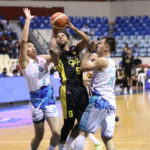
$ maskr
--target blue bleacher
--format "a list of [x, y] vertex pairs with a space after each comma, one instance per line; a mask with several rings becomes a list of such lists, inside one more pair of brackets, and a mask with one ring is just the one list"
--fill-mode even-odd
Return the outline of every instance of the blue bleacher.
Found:
[[[147, 15], [143, 16], [137, 15], [139, 16], [117, 16], [114, 23], [112, 36], [116, 38], [117, 42], [118, 44], [119, 42], [119, 48], [117, 45], [117, 49], [121, 50], [120, 49], [121, 47], [121, 49], [126, 45], [120, 44], [119, 40], [120, 41], [123, 41], [123, 43], [128, 42], [130, 47], [132, 48], [135, 43], [136, 45], [136, 42], [139, 46], [139, 55], [142, 56], [150, 56], [150, 51], [148, 51], [148, 50], [150, 46], [150, 17]], [[115, 54], [118, 55], [120, 54]], [[128, 37], [130, 38], [127, 38]], [[118, 50], [117, 51], [118, 53]]]
[[[150, 17], [147, 15], [142, 16], [138, 15], [139, 16], [117, 16], [114, 23], [113, 27], [113, 31], [111, 35], [110, 32], [110, 27], [108, 17], [104, 16], [103, 17], [97, 16], [96, 17], [90, 16], [89, 17], [85, 16], [69, 16], [70, 21], [79, 29], [83, 29], [81, 28], [85, 25], [88, 25], [89, 29], [95, 29], [95, 33], [94, 38], [98, 38], [102, 36], [111, 36], [115, 37], [117, 41], [121, 40], [123, 41], [122, 43], [118, 42], [116, 42], [120, 44], [117, 47], [117, 52], [114, 56], [121, 56], [121, 52], [120, 50], [124, 47], [124, 43], [129, 42], [129, 45], [132, 46], [136, 43], [138, 43], [139, 47], [145, 51], [141, 51], [138, 53], [142, 56], [150, 56], [150, 51], [147, 50], [150, 46]], [[41, 17], [36, 16], [31, 22], [31, 24], [30, 28], [33, 29], [50, 29], [52, 28], [49, 22], [50, 22], [50, 16], [46, 17], [47, 16], [39, 16]], [[21, 25], [23, 26], [25, 22], [25, 20], [24, 16], [20, 16], [19, 19]], [[77, 33], [70, 29], [67, 29], [73, 37], [77, 37]], [[145, 42], [141, 41], [145, 39]], [[141, 48], [146, 48], [146, 50], [145, 50]], [[91, 39], [93, 39], [92, 36]]]

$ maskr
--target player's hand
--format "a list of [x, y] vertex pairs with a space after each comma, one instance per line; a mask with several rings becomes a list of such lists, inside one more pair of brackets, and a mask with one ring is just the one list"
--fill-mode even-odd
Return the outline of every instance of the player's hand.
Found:
[[73, 25], [69, 19], [67, 19], [66, 22], [66, 27], [69, 27], [71, 29], [75, 29], [77, 28]]
[[52, 27], [53, 36], [54, 35], [58, 32], [58, 29], [54, 27]]
[[24, 8], [23, 10], [25, 14], [26, 18], [26, 19], [30, 19], [30, 20], [34, 18], [36, 16], [32, 16], [29, 9], [28, 8]]
[[88, 51], [91, 52], [96, 49], [96, 47], [98, 43], [98, 42], [99, 41], [95, 40], [91, 42], [88, 47]]

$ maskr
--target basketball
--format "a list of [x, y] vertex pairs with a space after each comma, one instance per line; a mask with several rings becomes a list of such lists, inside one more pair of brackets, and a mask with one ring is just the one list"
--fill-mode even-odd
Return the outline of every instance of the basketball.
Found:
[[61, 12], [56, 12], [58, 13], [54, 13], [51, 17], [50, 24], [51, 22], [52, 27], [56, 28], [57, 29], [65, 29], [66, 25], [66, 21], [68, 18], [65, 14]]

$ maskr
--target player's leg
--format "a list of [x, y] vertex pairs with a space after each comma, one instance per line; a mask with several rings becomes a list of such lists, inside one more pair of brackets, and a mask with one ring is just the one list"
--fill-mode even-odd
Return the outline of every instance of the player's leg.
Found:
[[60, 137], [60, 118], [47, 118], [47, 121], [50, 127], [52, 134], [50, 142], [50, 145], [48, 150], [54, 150], [58, 143], [59, 143]]
[[86, 136], [89, 134], [83, 131], [80, 131], [79, 135], [76, 139], [75, 143], [74, 150], [83, 150], [86, 138]]
[[[85, 138], [88, 134], [89, 133], [95, 133], [99, 127], [100, 124], [103, 119], [103, 114], [104, 112], [94, 108], [95, 101], [96, 97], [95, 97], [91, 99], [90, 102], [87, 107], [81, 118], [79, 126], [79, 128], [83, 131], [79, 133], [81, 134], [76, 138], [75, 145], [75, 150], [79, 149], [83, 149], [85, 140]], [[102, 148], [102, 145], [100, 145], [99, 150], [103, 149]]]
[[94, 144], [95, 148], [95, 150], [99, 150], [102, 146], [101, 142], [93, 135], [95, 134], [90, 133], [89, 132], [88, 137]]
[[32, 117], [34, 124], [35, 134], [33, 139], [32, 140], [31, 145], [31, 149], [33, 150], [37, 150], [37, 148], [38, 148], [41, 141], [43, 137], [44, 133], [44, 120], [45, 120], [43, 111], [40, 109], [35, 109], [33, 106], [32, 109]]
[[106, 150], [116, 150], [116, 147], [112, 139], [113, 137], [114, 130], [115, 126], [115, 113], [116, 112], [112, 111], [110, 113], [106, 115], [105, 119], [102, 121], [101, 128], [101, 133], [102, 139], [106, 147]]
[[45, 115], [46, 118], [49, 126], [51, 130], [52, 134], [50, 141], [50, 145], [48, 150], [54, 150], [56, 146], [59, 142], [60, 136], [60, 121], [59, 114], [57, 108], [58, 107], [54, 104], [52, 105], [46, 106]]
[[89, 102], [88, 94], [86, 88], [82, 86], [81, 87], [77, 87], [72, 90], [73, 95], [75, 98], [75, 113], [76, 111], [75, 116], [76, 117], [78, 122], [74, 127], [71, 132], [68, 138], [66, 144], [67, 142], [67, 150], [69, 150], [72, 144], [72, 143], [74, 140], [79, 134], [79, 124], [81, 117], [87, 106]]
[[60, 91], [61, 97], [61, 103], [63, 111], [64, 122], [63, 126], [61, 130], [61, 135], [59, 147], [60, 150], [65, 148], [65, 146], [66, 140], [70, 132], [74, 126], [75, 118], [75, 102], [73, 94], [72, 87], [61, 87]]
[[41, 141], [43, 137], [44, 133], [44, 121], [38, 123], [34, 123], [35, 134], [33, 140], [32, 138], [31, 146], [32, 150], [37, 150], [37, 148], [38, 148]]
[[133, 81], [132, 74], [132, 70], [130, 70], [129, 79], [129, 87], [130, 85], [129, 93], [132, 94], [133, 94]]

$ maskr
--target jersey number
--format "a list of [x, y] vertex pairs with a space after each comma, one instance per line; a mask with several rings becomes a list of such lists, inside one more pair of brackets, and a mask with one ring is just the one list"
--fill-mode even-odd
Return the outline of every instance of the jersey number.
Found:
[[77, 76], [78, 75], [82, 74], [81, 73], [80, 67], [76, 67]]
[[73, 111], [71, 109], [69, 112], [68, 110], [69, 118], [73, 118]]

